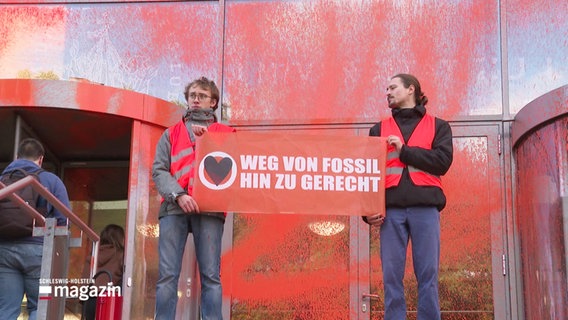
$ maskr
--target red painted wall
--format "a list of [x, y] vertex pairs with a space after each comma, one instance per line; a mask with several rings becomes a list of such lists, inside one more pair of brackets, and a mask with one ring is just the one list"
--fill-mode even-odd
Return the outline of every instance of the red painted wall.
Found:
[[[149, 142], [166, 126], [178, 119], [180, 109], [165, 101], [181, 102], [184, 84], [202, 74], [216, 80], [222, 90], [224, 120], [244, 130], [319, 130], [365, 136], [371, 124], [389, 115], [384, 94], [388, 78], [399, 71], [417, 74], [429, 99], [429, 111], [452, 122], [459, 135], [455, 140], [457, 160], [449, 176], [447, 230], [444, 235], [448, 265], [461, 265], [464, 255], [484, 252], [482, 264], [490, 265], [489, 277], [480, 284], [485, 290], [489, 284], [494, 295], [486, 309], [496, 308], [494, 317], [519, 313], [516, 292], [506, 293], [515, 275], [499, 281], [502, 254], [510, 261], [522, 258], [499, 243], [513, 243], [509, 222], [515, 218], [512, 208], [512, 177], [523, 172], [506, 172], [512, 162], [510, 124], [516, 114], [534, 99], [566, 83], [568, 76], [568, 26], [564, 21], [568, 13], [568, 2], [543, 0], [483, 1], [274, 1], [222, 1], [156, 2], [45, 1], [4, 3], [0, 9], [0, 107], [54, 107], [121, 116], [135, 120], [132, 139], [145, 139], [131, 159], [144, 154], [144, 161], [131, 168], [131, 179], [137, 179], [129, 195], [147, 206], [128, 208], [136, 217], [130, 219], [131, 228], [152, 221], [154, 192], [148, 178], [148, 158], [154, 151]], [[314, 319], [314, 314], [353, 318], [368, 317], [361, 309], [360, 293], [380, 289], [377, 254], [378, 240], [371, 235], [371, 243], [357, 242], [368, 230], [347, 220], [347, 229], [336, 239], [324, 242], [298, 226], [311, 222], [302, 217], [254, 217], [236, 216], [229, 248], [224, 257], [225, 293], [234, 315], [279, 311], [283, 318], [290, 317], [289, 308], [298, 308]], [[155, 240], [135, 235], [137, 260], [130, 261], [134, 279], [144, 284], [132, 299], [152, 305], [156, 254], [143, 248], [153, 248]], [[15, 78], [88, 79], [105, 87], [79, 83], [6, 80]], [[374, 285], [368, 288], [357, 274], [364, 274], [368, 268]], [[489, 218], [471, 228], [458, 217], [469, 219]], [[269, 278], [261, 274], [274, 265], [282, 267]], [[496, 192], [484, 193], [478, 202], [472, 191], [482, 192], [486, 187]], [[380, 317], [380, 304], [373, 302], [373, 317]], [[478, 172], [484, 172], [475, 179], [462, 179]], [[534, 161], [536, 155], [528, 152], [526, 162]], [[461, 229], [465, 237], [452, 243]], [[146, 307], [143, 316], [151, 316], [152, 307]], [[508, 272], [523, 273], [510, 265]], [[447, 310], [458, 307], [450, 300]], [[146, 261], [144, 268], [133, 264]]]

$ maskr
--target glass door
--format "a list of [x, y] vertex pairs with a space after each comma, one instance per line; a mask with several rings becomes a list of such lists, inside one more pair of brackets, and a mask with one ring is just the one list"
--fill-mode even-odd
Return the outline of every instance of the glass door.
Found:
[[[442, 179], [443, 185], [447, 198], [447, 206], [441, 213], [441, 256], [439, 280], [440, 300], [443, 319], [505, 319], [505, 303], [495, 303], [505, 298], [505, 280], [503, 267], [504, 241], [504, 210], [501, 203], [502, 195], [499, 130], [499, 126], [454, 126], [454, 159], [451, 169]], [[370, 255], [371, 319], [383, 319], [384, 313], [383, 288], [381, 266], [379, 251], [381, 245], [378, 228], [370, 228]], [[416, 319], [417, 301], [417, 286], [412, 267], [412, 259], [409, 246], [404, 282], [408, 314], [408, 319]]]

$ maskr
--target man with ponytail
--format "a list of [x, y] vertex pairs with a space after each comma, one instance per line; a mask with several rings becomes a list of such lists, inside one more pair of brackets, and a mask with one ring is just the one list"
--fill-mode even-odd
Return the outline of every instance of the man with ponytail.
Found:
[[438, 288], [438, 278], [440, 254], [440, 211], [446, 206], [446, 198], [442, 187], [441, 178], [449, 169], [453, 159], [452, 134], [449, 123], [428, 113], [425, 107], [428, 101], [416, 77], [409, 74], [398, 74], [391, 78], [387, 91], [388, 105], [393, 115], [370, 128], [370, 136], [378, 136], [387, 138], [387, 159], [385, 183], [386, 216], [378, 214], [362, 218], [371, 225], [380, 227], [380, 252], [384, 282], [385, 320], [399, 320], [406, 319], [406, 305], [403, 282], [409, 239], [412, 244], [412, 256], [414, 271], [418, 284], [417, 320], [437, 320], [441, 319]]
[[195, 158], [195, 138], [206, 132], [234, 132], [233, 128], [218, 123], [215, 113], [219, 100], [219, 90], [214, 82], [204, 77], [192, 81], [186, 86], [184, 94], [188, 104], [188, 110], [179, 122], [165, 131], [158, 142], [152, 170], [153, 181], [163, 199], [159, 213], [159, 275], [156, 292], [155, 320], [171, 320], [175, 318], [178, 295], [178, 284], [185, 245], [189, 232], [193, 235], [201, 285], [201, 319], [222, 320], [222, 291], [220, 277], [221, 242], [224, 226], [225, 216], [223, 212], [201, 212], [198, 205], [192, 195], [196, 167]]

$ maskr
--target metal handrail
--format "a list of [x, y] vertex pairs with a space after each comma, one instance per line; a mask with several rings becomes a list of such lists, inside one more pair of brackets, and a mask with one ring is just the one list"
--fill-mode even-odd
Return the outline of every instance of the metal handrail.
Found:
[[45, 226], [45, 217], [27, 203], [16, 194], [14, 192], [26, 186], [31, 184], [34, 189], [65, 216], [94, 242], [98, 242], [100, 239], [98, 234], [96, 233], [58, 199], [35, 178], [31, 176], [27, 176], [8, 186], [7, 186], [0, 182], [0, 199], [7, 197], [19, 204], [22, 209], [33, 218], [34, 218], [39, 226]]
[[16, 203], [28, 214], [34, 219], [34, 226], [45, 227], [45, 217], [36, 210], [15, 193], [18, 190], [30, 184], [38, 192], [50, 203], [65, 216], [83, 232], [84, 232], [93, 243], [90, 265], [90, 276], [92, 276], [96, 273], [98, 258], [99, 243], [100, 239], [99, 235], [95, 232], [67, 207], [36, 179], [31, 176], [27, 176], [7, 186], [0, 182], [0, 199], [7, 197]]
[[[21, 198], [15, 192], [29, 185], [58, 210], [72, 223], [78, 227], [93, 243], [90, 266], [90, 278], [96, 273], [100, 238], [98, 234], [96, 233], [66, 206], [35, 178], [31, 176], [27, 176], [7, 186], [0, 182], [0, 199], [9, 198], [21, 207], [25, 213], [34, 219], [34, 235], [36, 230], [36, 226], [44, 229], [44, 238], [49, 244], [46, 249], [45, 244], [42, 259], [41, 276], [43, 277], [51, 275], [53, 246], [53, 237], [56, 235], [64, 235], [69, 238], [69, 231], [68, 226], [56, 227], [56, 218], [49, 218], [48, 225], [46, 228], [46, 218]], [[48, 304], [55, 300], [43, 300], [38, 303], [37, 319], [46, 319], [54, 314], [48, 315]], [[61, 309], [57, 309], [57, 303], [54, 303], [54, 311], [57, 315], [62, 317]], [[58, 229], [64, 233], [47, 231], [52, 228]]]

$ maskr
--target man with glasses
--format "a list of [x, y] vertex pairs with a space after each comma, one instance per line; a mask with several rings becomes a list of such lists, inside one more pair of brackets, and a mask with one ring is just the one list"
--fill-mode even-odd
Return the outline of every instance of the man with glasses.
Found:
[[204, 77], [192, 81], [185, 87], [184, 95], [188, 104], [188, 109], [180, 122], [165, 130], [157, 145], [152, 171], [153, 180], [160, 194], [163, 198], [159, 213], [159, 276], [156, 293], [155, 320], [170, 320], [175, 318], [178, 295], [178, 285], [184, 249], [188, 235], [192, 232], [201, 282], [201, 319], [222, 320], [222, 291], [220, 277], [221, 242], [224, 226], [225, 214], [221, 212], [200, 212], [198, 203], [191, 197], [196, 168], [195, 157], [195, 138], [206, 132], [235, 132], [233, 128], [218, 123], [215, 113], [219, 99], [219, 90], [214, 82]]

